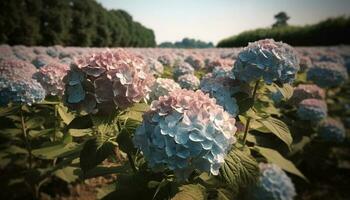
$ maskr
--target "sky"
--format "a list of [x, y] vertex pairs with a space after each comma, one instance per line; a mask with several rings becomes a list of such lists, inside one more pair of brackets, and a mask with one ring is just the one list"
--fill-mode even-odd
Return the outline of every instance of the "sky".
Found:
[[125, 10], [132, 16], [134, 20], [139, 22], [145, 26], [152, 29], [155, 33], [157, 43], [168, 41], [172, 42], [181, 40], [185, 37], [198, 39], [216, 44], [220, 40], [230, 36], [235, 35], [247, 30], [258, 28], [271, 26], [274, 22], [273, 16], [280, 11], [285, 11], [291, 18], [288, 24], [297, 25], [314, 24], [324, 19], [341, 15], [350, 16], [350, 0], [240, 0], [142, 0], [96, 0], [108, 9], [121, 9]]

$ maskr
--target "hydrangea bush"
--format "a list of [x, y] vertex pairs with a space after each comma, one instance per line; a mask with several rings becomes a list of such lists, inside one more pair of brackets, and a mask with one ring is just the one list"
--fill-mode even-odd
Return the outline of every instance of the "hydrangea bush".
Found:
[[315, 63], [313, 67], [308, 70], [307, 75], [307, 80], [314, 82], [314, 83], [323, 88], [334, 87], [339, 86], [343, 84], [348, 80], [348, 76], [346, 68], [341, 63], [329, 62], [317, 62], [319, 63]]
[[76, 109], [85, 111], [88, 113], [97, 112], [99, 109], [112, 111], [115, 108], [125, 108], [148, 97], [149, 92], [154, 79], [152, 75], [145, 72], [145, 64], [142, 59], [121, 49], [117, 49], [112, 51], [108, 50], [81, 57], [71, 64], [71, 68], [66, 77], [65, 78], [66, 89], [65, 91], [66, 101], [68, 105]]
[[294, 81], [295, 75], [299, 69], [299, 61], [296, 53], [292, 47], [288, 45], [281, 42], [276, 42], [271, 39], [267, 39], [261, 40], [251, 43], [240, 52], [232, 70], [235, 78], [247, 82], [251, 82], [256, 81], [262, 78], [266, 83], [270, 84], [273, 82], [286, 83], [290, 83]]
[[288, 176], [281, 168], [274, 164], [260, 163], [259, 165], [261, 176], [260, 174], [258, 185], [252, 190], [250, 195], [251, 199], [260, 200], [293, 200], [296, 195], [295, 187], [292, 181]]
[[325, 99], [325, 91], [321, 88], [314, 84], [299, 84], [298, 86], [294, 88], [293, 96], [289, 99], [289, 103], [293, 105], [297, 105], [302, 101], [306, 99], [318, 99], [320, 100]]
[[182, 88], [191, 90], [195, 90], [199, 88], [200, 82], [200, 81], [195, 75], [191, 74], [186, 74], [184, 75], [183, 75], [179, 77], [178, 76], [178, 81], [177, 81], [181, 87]]
[[298, 106], [297, 113], [298, 117], [303, 120], [310, 120], [308, 121], [316, 122], [321, 120], [327, 117], [327, 105], [325, 101], [317, 99], [306, 99], [302, 101], [301, 101]]
[[344, 141], [346, 134], [345, 128], [342, 122], [332, 118], [326, 118], [319, 123], [317, 129], [318, 136], [322, 139], [326, 141], [332, 142], [336, 142], [340, 143], [340, 142]]
[[65, 87], [63, 82], [63, 78], [66, 74], [69, 69], [69, 65], [63, 64], [56, 62], [52, 62], [39, 69], [39, 71], [34, 74], [33, 77], [35, 79], [42, 85], [46, 92], [46, 94], [61, 96], [63, 95]]
[[151, 110], [144, 114], [142, 125], [136, 131], [133, 141], [136, 147], [140, 148], [148, 163], [149, 167], [156, 171], [163, 170], [167, 168], [174, 171], [179, 179], [186, 179], [194, 170], [198, 170], [210, 173], [214, 175], [218, 175], [220, 166], [224, 163], [224, 158], [226, 154], [230, 149], [232, 144], [236, 141], [234, 134], [236, 132], [235, 119], [225, 112], [222, 107], [216, 104], [215, 99], [213, 99], [199, 90], [195, 92], [187, 90], [175, 90], [167, 96], [162, 96], [156, 101], [152, 101]]
[[194, 74], [194, 69], [189, 63], [182, 61], [178, 61], [175, 65], [173, 71], [173, 76], [176, 81], [180, 76], [187, 74]]
[[33, 74], [36, 72], [36, 68], [29, 63], [24, 61], [11, 59], [0, 60], [0, 105], [5, 105], [11, 102], [18, 103], [31, 104], [42, 101], [45, 97], [45, 91], [43, 88], [36, 80], [32, 79]]
[[164, 96], [169, 94], [171, 92], [178, 89], [181, 89], [180, 85], [173, 80], [174, 79], [161, 78], [157, 78], [151, 87], [151, 90], [149, 95], [150, 99], [150, 101], [157, 100], [160, 96]]

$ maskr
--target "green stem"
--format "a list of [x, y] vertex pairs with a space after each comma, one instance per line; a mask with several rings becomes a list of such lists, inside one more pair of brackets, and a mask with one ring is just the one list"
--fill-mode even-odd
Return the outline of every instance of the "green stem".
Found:
[[23, 113], [23, 112], [22, 108], [20, 112], [21, 116], [21, 122], [22, 130], [25, 142], [26, 148], [28, 152], [28, 154], [29, 158], [28, 156], [29, 169], [32, 169], [32, 157], [31, 146], [28, 136], [26, 127], [24, 118]]
[[[243, 147], [245, 147], [247, 135], [249, 130], [250, 120], [251, 122], [251, 117], [248, 117], [247, 120], [245, 129], [243, 139]], [[259, 86], [259, 82], [261, 81], [257, 80], [255, 84], [252, 96], [253, 101], [252, 106], [253, 107], [255, 102], [257, 90]]]
[[57, 130], [58, 112], [57, 106], [55, 103], [54, 106], [54, 131], [53, 140], [55, 143], [56, 139]]
[[130, 153], [127, 153], [127, 156], [131, 167], [134, 173], [138, 172], [137, 171], [137, 168], [136, 167], [133, 159]]

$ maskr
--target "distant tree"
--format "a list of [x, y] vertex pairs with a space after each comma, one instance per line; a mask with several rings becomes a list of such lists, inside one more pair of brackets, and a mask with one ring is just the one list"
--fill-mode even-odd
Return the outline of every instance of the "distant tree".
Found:
[[276, 21], [272, 26], [273, 27], [280, 27], [289, 25], [287, 23], [287, 21], [291, 18], [284, 12], [281, 12], [277, 13], [274, 17]]
[[209, 42], [209, 43], [204, 42], [204, 41], [187, 38], [183, 38], [182, 41], [177, 41], [174, 43], [168, 42], [164, 42], [158, 45], [158, 47], [165, 48], [210, 48], [214, 47], [213, 43]]

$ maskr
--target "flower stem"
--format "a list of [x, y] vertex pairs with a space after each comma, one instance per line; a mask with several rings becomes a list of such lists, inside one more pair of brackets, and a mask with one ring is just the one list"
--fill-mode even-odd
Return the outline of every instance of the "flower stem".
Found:
[[22, 108], [20, 112], [21, 116], [21, 123], [23, 135], [25, 142], [26, 148], [28, 152], [28, 154], [29, 158], [28, 156], [29, 169], [32, 169], [32, 158], [31, 145], [28, 137], [27, 130], [25, 123], [24, 116], [23, 117], [23, 112]]
[[[245, 129], [243, 139], [243, 147], [245, 147], [247, 135], [249, 130], [250, 120], [251, 122], [251, 117], [248, 117], [247, 120]], [[255, 84], [252, 96], [253, 101], [252, 103], [252, 107], [253, 107], [255, 102], [257, 90], [259, 86], [259, 82], [261, 81], [257, 80]]]

